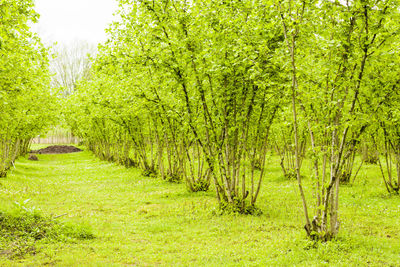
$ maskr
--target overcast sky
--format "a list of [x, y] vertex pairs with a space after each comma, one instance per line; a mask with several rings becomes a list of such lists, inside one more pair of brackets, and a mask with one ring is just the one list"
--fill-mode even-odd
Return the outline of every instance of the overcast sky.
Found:
[[55, 43], [67, 45], [76, 41], [86, 41], [89, 43], [96, 44], [106, 40], [106, 35], [105, 30], [108, 24], [114, 21], [113, 14], [117, 9], [118, 5], [116, 0], [35, 0], [35, 9], [40, 15], [39, 23], [33, 26], [33, 30], [39, 33], [44, 43], [48, 44]]

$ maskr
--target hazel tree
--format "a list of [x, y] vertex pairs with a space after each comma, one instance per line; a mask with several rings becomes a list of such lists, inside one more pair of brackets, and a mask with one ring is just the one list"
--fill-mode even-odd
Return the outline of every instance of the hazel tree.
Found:
[[396, 31], [390, 28], [392, 17], [398, 14], [398, 3], [394, 1], [370, 1], [366, 0], [350, 1], [288, 1], [275, 1], [276, 12], [280, 17], [286, 40], [286, 61], [290, 63], [293, 120], [295, 140], [299, 139], [297, 115], [303, 113], [308, 124], [309, 134], [313, 156], [315, 187], [315, 216], [311, 219], [309, 207], [302, 185], [299, 163], [299, 142], [295, 141], [296, 148], [297, 178], [303, 204], [307, 234], [316, 239], [328, 240], [337, 235], [339, 227], [338, 213], [339, 205], [339, 179], [348, 152], [353, 149], [351, 140], [359, 138], [368, 125], [368, 120], [361, 104], [368, 93], [369, 88], [365, 77], [371, 67], [370, 62], [376, 60], [382, 49], [388, 49], [383, 45]]

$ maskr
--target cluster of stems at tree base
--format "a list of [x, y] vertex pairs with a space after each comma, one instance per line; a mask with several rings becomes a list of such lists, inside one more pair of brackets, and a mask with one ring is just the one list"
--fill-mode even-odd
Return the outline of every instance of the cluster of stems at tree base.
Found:
[[[103, 136], [86, 137], [84, 144], [98, 157], [102, 160], [113, 162], [128, 167], [136, 167], [142, 169], [142, 175], [149, 177], [154, 177], [158, 176], [169, 182], [179, 183], [185, 180], [189, 192], [208, 191], [210, 184], [211, 175], [206, 163], [204, 162], [201, 150], [197, 147], [195, 143], [182, 143], [179, 147], [178, 140], [174, 139], [172, 143], [169, 138], [162, 139], [159, 134], [154, 131], [150, 132], [154, 135], [145, 136], [142, 134], [137, 134], [131, 129], [126, 135], [122, 135], [112, 142], [105, 132]], [[131, 125], [124, 124], [125, 128], [133, 128]]]
[[339, 229], [339, 222], [336, 221], [334, 227], [330, 227], [333, 229], [329, 230], [328, 230], [326, 226], [327, 225], [323, 226], [320, 224], [317, 216], [315, 216], [312, 221], [311, 224], [307, 224], [303, 227], [306, 231], [307, 235], [311, 240], [318, 241], [326, 242], [331, 240], [336, 237], [337, 234]]
[[11, 168], [15, 161], [18, 157], [27, 153], [30, 142], [30, 138], [26, 139], [3, 140], [0, 140], [0, 177], [6, 177], [7, 173], [7, 171]]
[[[384, 139], [382, 147], [383, 152], [382, 154], [384, 161], [384, 165], [379, 156], [377, 162], [380, 169], [383, 180], [388, 193], [392, 193], [399, 194], [400, 192], [400, 146], [399, 131], [394, 127], [390, 128], [383, 123], [381, 123], [382, 131]], [[375, 147], [379, 152], [377, 138], [374, 138]]]
[[220, 215], [225, 214], [236, 214], [249, 215], [253, 215], [258, 216], [263, 214], [262, 210], [256, 206], [251, 204], [246, 201], [241, 199], [235, 198], [233, 202], [228, 202], [224, 201], [220, 202], [217, 210], [215, 213]]

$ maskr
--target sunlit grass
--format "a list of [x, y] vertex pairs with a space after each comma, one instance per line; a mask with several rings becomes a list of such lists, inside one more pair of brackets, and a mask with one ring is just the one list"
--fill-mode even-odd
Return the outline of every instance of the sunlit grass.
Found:
[[[95, 239], [72, 242], [38, 243], [38, 254], [10, 260], [6, 255], [0, 255], [0, 266], [53, 264], [59, 266], [87, 265], [92, 266], [148, 265], [187, 266], [264, 266], [272, 265], [285, 266], [289, 265], [306, 266], [367, 266], [398, 265], [400, 261], [400, 240], [399, 236], [400, 198], [386, 194], [376, 166], [365, 165], [354, 184], [341, 187], [340, 219], [341, 225], [338, 239], [324, 244], [314, 244], [307, 239], [303, 228], [304, 222], [296, 181], [289, 181], [283, 178], [276, 159], [272, 157], [258, 204], [264, 214], [260, 216], [228, 215], [218, 216], [212, 215], [217, 203], [212, 188], [209, 192], [189, 193], [183, 184], [168, 183], [157, 178], [143, 177], [138, 169], [129, 169], [96, 159], [88, 152], [59, 155], [39, 155], [39, 162], [34, 162], [21, 158], [7, 178], [0, 180], [0, 205], [5, 209], [11, 209], [15, 202], [22, 203], [27, 200], [26, 207], [40, 209], [43, 214], [51, 216], [64, 215], [56, 219], [62, 222], [75, 223], [90, 226]], [[307, 174], [309, 167], [304, 165], [306, 188], [311, 188]], [[309, 196], [313, 191], [307, 190]]]

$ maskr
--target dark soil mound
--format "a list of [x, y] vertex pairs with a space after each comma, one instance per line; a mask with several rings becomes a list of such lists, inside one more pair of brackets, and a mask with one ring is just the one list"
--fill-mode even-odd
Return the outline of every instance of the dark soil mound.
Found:
[[59, 154], [70, 153], [79, 152], [83, 150], [73, 146], [61, 145], [53, 145], [55, 146], [50, 146], [45, 148], [33, 151], [31, 151], [31, 153], [44, 154]]
[[37, 161], [38, 161], [38, 157], [36, 155], [32, 154], [30, 155], [29, 156], [28, 160]]

